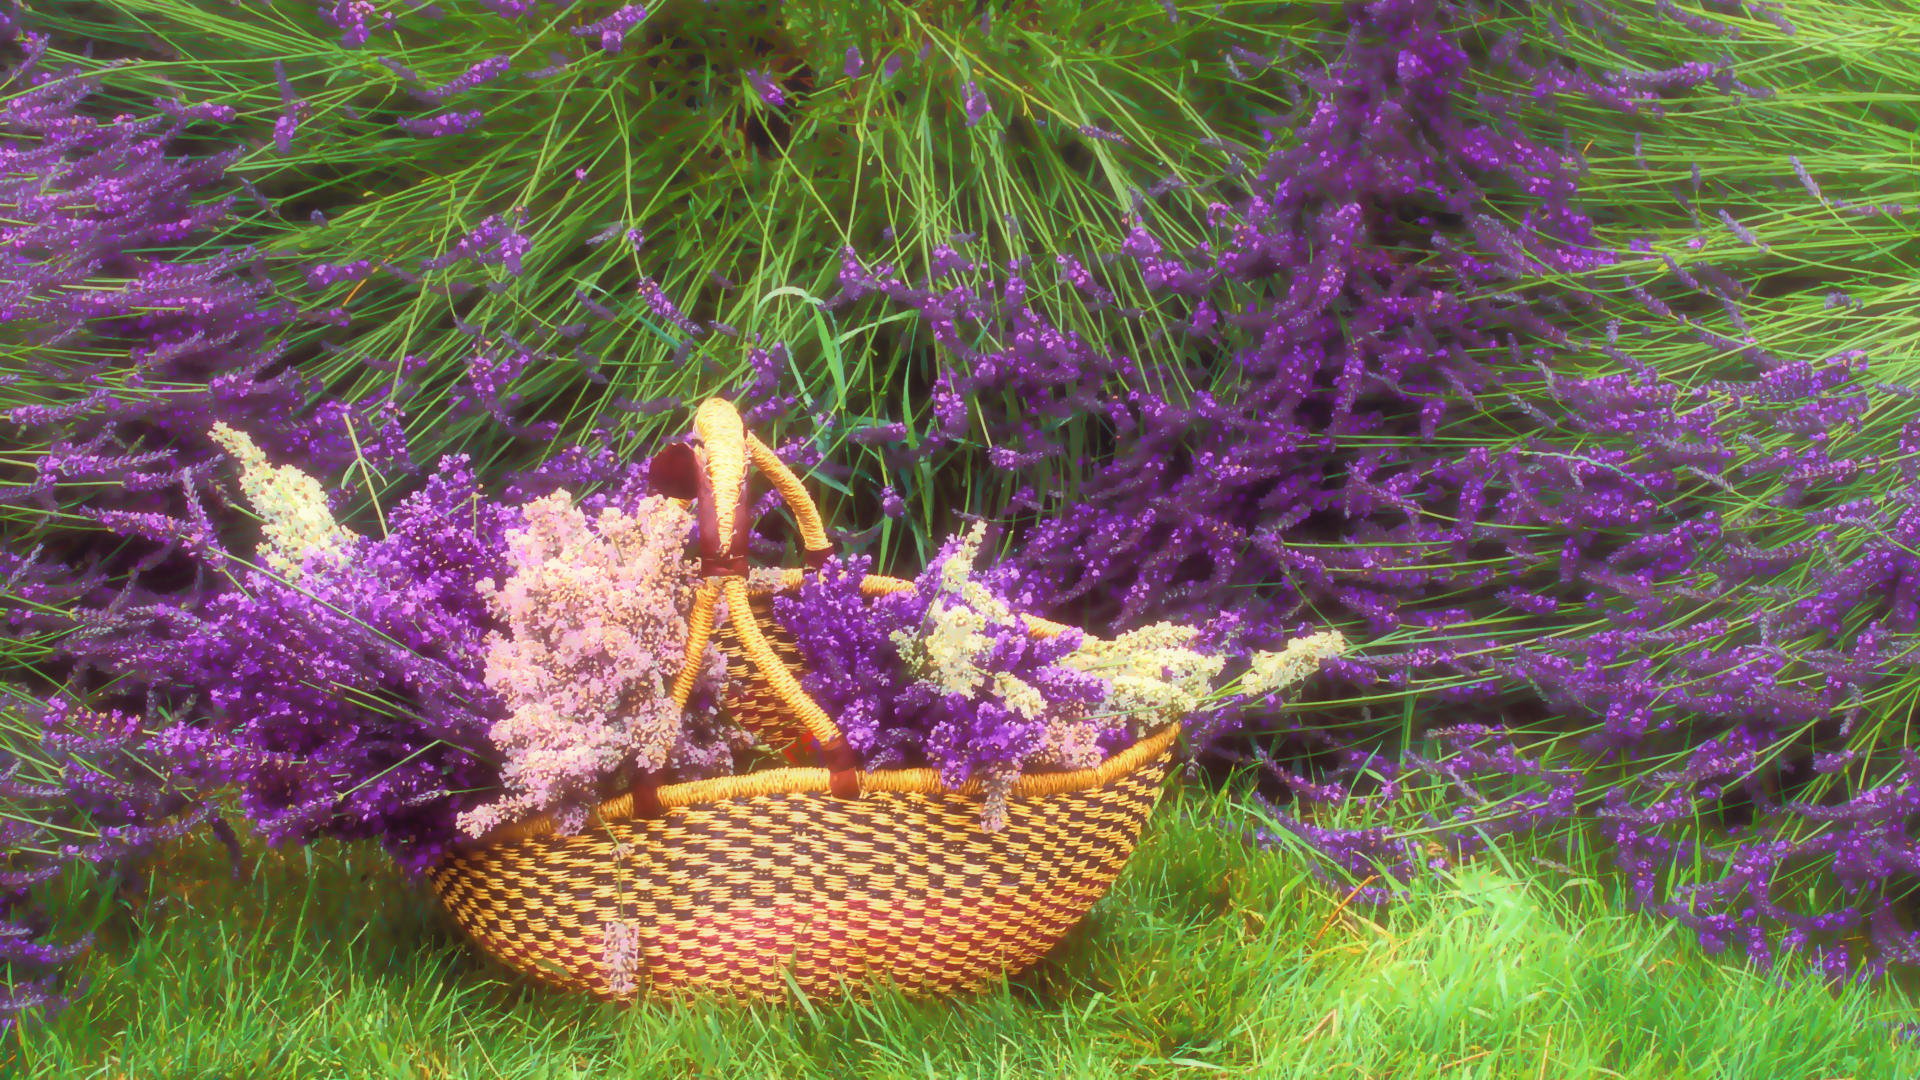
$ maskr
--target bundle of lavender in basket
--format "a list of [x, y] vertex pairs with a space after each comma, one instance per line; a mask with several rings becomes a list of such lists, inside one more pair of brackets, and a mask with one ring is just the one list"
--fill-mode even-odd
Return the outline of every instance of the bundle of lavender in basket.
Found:
[[[669, 690], [687, 657], [690, 606], [702, 567], [690, 556], [696, 520], [682, 501], [651, 493], [631, 469], [594, 499], [577, 501], [566, 489], [504, 501], [485, 495], [462, 457], [447, 458], [422, 488], [385, 511], [379, 538], [352, 533], [333, 520], [322, 483], [289, 466], [272, 464], [244, 433], [220, 425], [213, 433], [239, 465], [239, 488], [262, 521], [263, 539], [253, 560], [211, 547], [206, 557], [233, 585], [196, 610], [162, 606], [143, 612], [155, 632], [122, 649], [172, 711], [161, 741], [199, 784], [236, 786], [242, 811], [273, 841], [376, 837], [411, 869], [432, 867], [454, 844], [542, 814], [563, 834], [588, 826], [595, 806], [643, 781], [656, 784], [731, 774], [774, 760], [766, 745], [726, 711], [728, 665], [710, 644], [685, 709]], [[866, 770], [932, 765], [950, 786], [983, 781], [985, 829], [1000, 827], [1011, 782], [1024, 773], [1085, 768], [1204, 704], [1267, 697], [1302, 678], [1345, 644], [1336, 632], [1308, 636], [1252, 661], [1221, 686], [1229, 654], [1198, 648], [1196, 630], [1161, 624], [1105, 642], [1074, 630], [1039, 636], [1008, 598], [1004, 576], [975, 568], [984, 533], [978, 528], [949, 543], [909, 589], [863, 596], [867, 558], [835, 558], [774, 599], [775, 615], [797, 638], [805, 689], [835, 717]]]
[[1258, 701], [1297, 683], [1346, 645], [1337, 630], [1295, 638], [1280, 651], [1256, 653], [1240, 675], [1220, 686], [1231, 653], [1201, 648], [1199, 629], [1160, 622], [1105, 641], [1073, 628], [1036, 634], [1037, 620], [1014, 609], [1011, 578], [1002, 570], [976, 568], [986, 529], [979, 524], [947, 543], [910, 589], [870, 595], [861, 587], [872, 566], [866, 557], [832, 559], [791, 594], [774, 598], [775, 615], [794, 636], [805, 665], [801, 684], [829, 711], [869, 769], [932, 765], [951, 787], [980, 778], [986, 791], [984, 826], [992, 831], [1004, 820], [1007, 792], [1022, 773], [1089, 768], [1151, 731], [1208, 705]]
[[422, 488], [382, 512], [380, 536], [359, 536], [334, 522], [322, 483], [289, 466], [272, 464], [245, 434], [220, 425], [213, 434], [239, 464], [239, 488], [262, 522], [262, 541], [253, 559], [210, 545], [203, 559], [231, 584], [194, 608], [163, 603], [136, 613], [150, 632], [115, 636], [117, 654], [101, 660], [143, 679], [168, 721], [160, 737], [176, 767], [202, 786], [237, 788], [240, 809], [271, 842], [307, 842], [324, 836], [380, 839], [409, 869], [426, 869], [454, 843], [517, 818], [547, 813], [565, 830], [579, 829], [593, 807], [642, 772], [681, 780], [728, 773], [751, 740], [719, 713], [725, 662], [712, 648], [686, 708], [672, 708], [663, 688], [685, 661], [687, 596], [698, 566], [685, 555], [693, 517], [673, 500], [647, 494], [638, 478], [605, 468], [609, 491], [578, 503], [565, 489], [503, 501], [485, 494], [462, 456], [444, 459]]

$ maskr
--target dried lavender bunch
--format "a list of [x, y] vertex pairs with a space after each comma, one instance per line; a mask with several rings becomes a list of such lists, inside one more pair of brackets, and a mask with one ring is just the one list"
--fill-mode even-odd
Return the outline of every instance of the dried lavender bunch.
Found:
[[1072, 628], [1051, 637], [1036, 636], [1028, 617], [1015, 611], [1008, 598], [1013, 579], [1005, 570], [975, 570], [986, 532], [983, 523], [949, 541], [908, 590], [866, 599], [859, 590], [869, 564], [864, 557], [831, 560], [790, 595], [774, 597], [775, 616], [793, 633], [805, 665], [801, 683], [832, 714], [869, 769], [932, 764], [954, 788], [976, 778], [984, 782], [983, 824], [990, 830], [1002, 827], [1010, 783], [1022, 773], [1089, 768], [1148, 732], [1224, 698], [1269, 699], [1345, 647], [1340, 634], [1328, 632], [1295, 640], [1284, 652], [1256, 655], [1244, 673], [1216, 691], [1228, 656], [1195, 648], [1200, 631], [1161, 623], [1103, 642]]
[[561, 832], [577, 832], [617, 771], [630, 766], [644, 774], [709, 775], [732, 771], [732, 754], [716, 709], [727, 678], [725, 657], [710, 644], [688, 711], [674, 703], [671, 687], [685, 662], [692, 592], [699, 579], [698, 564], [686, 554], [694, 519], [689, 512], [664, 496], [648, 496], [631, 514], [604, 508], [591, 524], [564, 489], [523, 506], [521, 524], [507, 534], [507, 574], [478, 582], [497, 625], [486, 638], [486, 684], [504, 699], [509, 714], [491, 726], [490, 738], [504, 756], [501, 778], [506, 795], [460, 815], [460, 828], [475, 837], [502, 823], [537, 813], [551, 814]]
[[333, 519], [325, 492], [317, 480], [292, 467], [271, 465], [250, 436], [220, 422], [211, 429], [212, 436], [240, 466], [240, 484], [248, 502], [263, 519], [264, 534], [259, 553], [267, 568], [287, 578], [298, 578], [301, 566], [316, 554], [331, 556], [336, 562], [349, 546], [353, 536]]
[[[73, 651], [103, 670], [127, 673], [146, 687], [158, 715], [171, 719], [156, 738], [193, 781], [206, 787], [238, 787], [239, 807], [270, 842], [305, 842], [320, 836], [379, 839], [410, 869], [430, 866], [456, 837], [454, 817], [499, 787], [499, 762], [486, 732], [502, 705], [484, 679], [484, 639], [491, 626], [477, 583], [505, 571], [505, 537], [518, 513], [483, 496], [464, 458], [452, 457], [386, 516], [388, 535], [378, 540], [362, 537], [307, 551], [296, 576], [285, 576], [217, 552], [213, 557], [230, 568], [232, 587], [193, 604], [158, 602], [116, 616], [121, 633], [84, 639]], [[326, 509], [302, 500], [316, 493], [274, 469], [278, 481], [258, 509], [286, 514], [267, 534], [281, 537]]]
[[803, 687], [830, 716], [869, 769], [894, 768], [922, 761], [923, 733], [895, 722], [894, 705], [905, 688], [906, 674], [893, 647], [892, 636], [918, 624], [916, 595], [898, 592], [869, 598], [861, 593], [861, 581], [873, 571], [870, 555], [836, 556], [805, 577], [796, 591], [776, 594], [772, 601], [775, 619], [793, 635], [806, 667], [802, 680]]
[[742, 734], [717, 716], [725, 662], [711, 647], [687, 716], [674, 706], [668, 688], [685, 655], [688, 605], [698, 568], [684, 554], [693, 519], [671, 501], [618, 485], [638, 477], [607, 454], [581, 448], [548, 474], [521, 477], [520, 489], [545, 488], [566, 478], [616, 483], [592, 500], [600, 509], [592, 525], [564, 488], [515, 506], [485, 496], [463, 457], [446, 458], [424, 487], [382, 517], [387, 533], [378, 540], [346, 532], [330, 516], [323, 486], [298, 469], [273, 463], [242, 432], [225, 427], [216, 434], [241, 466], [240, 486], [263, 519], [259, 567], [216, 552], [235, 584], [191, 609], [178, 602], [143, 607], [127, 618], [144, 632], [130, 644], [122, 634], [94, 635], [76, 650], [103, 669], [134, 673], [176, 718], [157, 739], [200, 785], [239, 787], [241, 808], [269, 840], [302, 842], [321, 836], [379, 839], [411, 869], [429, 867], [455, 840], [533, 813], [552, 813], [566, 830], [580, 827], [586, 810], [626, 778], [665, 773], [681, 778], [730, 771]]
[[1075, 629], [1050, 638], [1035, 638], [1024, 621], [973, 569], [985, 534], [983, 524], [949, 542], [915, 582], [913, 620], [888, 636], [905, 675], [892, 717], [920, 733], [920, 749], [952, 787], [978, 777], [986, 786], [982, 824], [991, 831], [1004, 825], [1007, 794], [1013, 780], [1024, 771], [1058, 765], [1062, 756], [1098, 756], [1128, 741], [1126, 718], [1093, 716], [1106, 696], [1107, 684], [1064, 663], [1083, 638]]

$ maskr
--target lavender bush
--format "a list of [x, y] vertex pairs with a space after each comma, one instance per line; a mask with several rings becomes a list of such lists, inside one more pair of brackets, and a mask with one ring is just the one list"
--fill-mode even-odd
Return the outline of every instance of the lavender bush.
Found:
[[[66, 898], [92, 899], [85, 887], [71, 887], [74, 876], [98, 875], [109, 882], [125, 882], [144, 853], [212, 821], [225, 841], [234, 837], [196, 792], [181, 785], [151, 730], [127, 713], [87, 709], [63, 697], [41, 700], [16, 687], [0, 685], [0, 847], [7, 857], [0, 865], [0, 1007], [0, 1031], [8, 1030], [28, 1015], [58, 1010], [81, 988], [67, 980], [67, 966], [87, 950], [105, 909], [102, 903], [76, 904]], [[111, 900], [109, 888], [93, 890], [95, 895]]]
[[[1663, 192], [1633, 200], [1616, 226], [1619, 261], [1576, 284], [1613, 298], [1557, 364], [1549, 408], [1568, 437], [1623, 464], [1646, 509], [1629, 537], [1584, 539], [1558, 575], [1584, 590], [1558, 599], [1564, 630], [1517, 650], [1494, 670], [1539, 689], [1547, 704], [1575, 718], [1576, 752], [1521, 752], [1538, 738], [1509, 730], [1473, 742], [1442, 774], [1470, 784], [1527, 771], [1533, 791], [1510, 804], [1475, 808], [1487, 831], [1558, 824], [1570, 808], [1590, 808], [1641, 901], [1694, 930], [1707, 949], [1737, 948], [1763, 967], [1787, 952], [1811, 958], [1831, 977], [1867, 976], [1912, 959], [1910, 843], [1903, 821], [1915, 785], [1904, 719], [1913, 699], [1912, 449], [1920, 420], [1909, 385], [1912, 333], [1897, 315], [1867, 323], [1853, 317], [1905, 276], [1884, 255], [1913, 249], [1912, 188], [1889, 188], [1857, 154], [1906, 130], [1900, 117], [1861, 123], [1850, 155], [1815, 155], [1827, 118], [1790, 97], [1745, 90], [1749, 103], [1731, 111], [1706, 99], [1671, 100], [1672, 122], [1643, 134], [1619, 132], [1573, 97], [1563, 122], [1594, 147], [1594, 198], [1602, 204], [1623, 187]], [[1697, 64], [1729, 52], [1756, 64], [1809, 40], [1833, 42], [1835, 12], [1810, 8], [1801, 27], [1754, 7], [1691, 34], [1672, 34], [1672, 11], [1645, 22], [1586, 25], [1575, 48]], [[1756, 149], [1763, 166], [1725, 162], [1701, 133], [1700, 116], [1717, 116], [1715, 138]], [[1838, 98], [1896, 71], [1884, 67], [1869, 75], [1836, 69], [1814, 77]]]
[[[0, 464], [0, 580], [18, 602], [8, 612], [9, 629], [21, 634], [57, 634], [72, 607], [96, 610], [204, 585], [191, 560], [217, 537], [223, 521], [207, 510], [207, 480], [220, 454], [206, 432], [219, 420], [240, 420], [276, 455], [300, 458], [321, 472], [389, 468], [407, 457], [393, 413], [376, 401], [309, 406], [320, 384], [288, 366], [277, 336], [301, 318], [295, 305], [275, 301], [256, 252], [209, 242], [230, 226], [234, 201], [226, 174], [239, 150], [194, 156], [180, 147], [234, 116], [231, 107], [161, 99], [139, 117], [113, 113], [96, 81], [50, 61], [46, 37], [21, 30], [16, 15], [0, 19], [0, 32], [25, 55], [7, 70], [13, 93], [0, 104], [0, 243], [11, 267], [0, 287], [0, 348], [8, 375], [0, 383], [0, 424], [11, 453]], [[55, 652], [49, 670], [70, 669], [72, 661]]]
[[[894, 433], [902, 461], [985, 439], [997, 466], [1026, 485], [1012, 504], [1036, 515], [1021, 544], [1029, 578], [1061, 613], [1102, 626], [1236, 607], [1254, 640], [1288, 634], [1311, 614], [1330, 615], [1373, 647], [1341, 665], [1347, 709], [1304, 731], [1296, 715], [1265, 726], [1275, 786], [1311, 803], [1346, 794], [1363, 775], [1390, 798], [1437, 783], [1471, 802], [1421, 827], [1453, 836], [1456, 856], [1500, 831], [1547, 828], [1609, 843], [1644, 903], [1696, 927], [1709, 949], [1737, 941], [1762, 963], [1784, 946], [1844, 972], [1863, 955], [1842, 933], [1869, 936], [1876, 965], [1914, 954], [1900, 917], [1911, 853], [1899, 824], [1913, 784], [1900, 731], [1870, 714], [1911, 699], [1910, 397], [1866, 351], [1804, 330], [1789, 354], [1766, 349], [1747, 287], [1715, 263], [1765, 254], [1767, 239], [1725, 209], [1652, 233], [1594, 223], [1577, 202], [1583, 164], [1554, 110], [1588, 117], [1588, 133], [1615, 138], [1682, 108], [1703, 113], [1768, 99], [1723, 55], [1612, 75], [1551, 58], [1553, 34], [1520, 42], [1478, 6], [1394, 1], [1349, 5], [1347, 37], [1330, 64], [1302, 71], [1302, 105], [1265, 162], [1235, 175], [1249, 195], [1210, 206], [1205, 244], [1174, 243], [1149, 198], [1124, 245], [1098, 256], [1061, 252], [1051, 273], [1099, 304], [1117, 281], [1138, 278], [1161, 302], [1134, 316], [1162, 362], [1072, 333], [1027, 296], [1044, 266], [989, 267], [956, 256], [922, 278], [848, 251], [839, 303], [887, 302], [916, 313], [938, 369], [927, 407]], [[1296, 818], [1293, 826], [1349, 866], [1420, 867], [1420, 845], [1385, 834], [1343, 835]], [[1837, 196], [1799, 166], [1798, 184], [1846, 230], [1881, 228], [1906, 243], [1898, 199]], [[1076, 486], [1058, 449], [1087, 415], [1112, 432], [1102, 465]], [[1582, 5], [1547, 23], [1560, 42], [1607, 40], [1617, 19]], [[1794, 284], [1792, 321], [1852, 310], [1851, 294]], [[1813, 881], [1811, 906], [1785, 907], [1774, 881]], [[1774, 43], [1787, 32], [1756, 8], [1739, 26]], [[1683, 25], [1701, 49], [1724, 53], [1724, 28]], [[1500, 76], [1529, 88], [1524, 96], [1468, 90]], [[1417, 711], [1419, 725], [1369, 721], [1370, 710]], [[780, 357], [768, 355], [762, 385], [774, 388]], [[1597, 811], [1605, 836], [1579, 829]]]
[[[1274, 55], [1305, 30], [1287, 21], [1261, 27], [1184, 15], [1132, 18], [1132, 4], [1047, 2], [1019, 14], [845, 3], [749, 4], [496, 3], [480, 0], [388, 8], [320, 1], [285, 5], [270, 35], [199, 4], [167, 4], [136, 17], [114, 5], [36, 9], [21, 23], [51, 35], [52, 53], [141, 108], [161, 77], [188, 99], [225, 111], [216, 136], [248, 148], [229, 164], [249, 192], [228, 232], [254, 240], [277, 294], [312, 310], [283, 333], [291, 360], [339, 400], [398, 410], [423, 461], [455, 448], [515, 466], [537, 461], [559, 428], [575, 439], [600, 425], [643, 444], [668, 433], [664, 412], [740, 382], [748, 372], [743, 344], [815, 338], [836, 269], [812, 250], [822, 236], [880, 247], [908, 265], [938, 265], [964, 234], [978, 237], [980, 258], [1011, 259], [1099, 234], [1119, 241], [1127, 191], [1162, 182], [1196, 221], [1206, 200], [1188, 181], [1260, 138], [1252, 116], [1275, 105]], [[878, 369], [845, 377], [808, 367], [803, 382], [850, 416], [871, 413], [895, 379]], [[830, 330], [849, 356], [864, 350], [877, 327]], [[1005, 208], [1031, 203], [1043, 209], [1012, 222]], [[874, 177], [904, 201], [871, 198]], [[1074, 309], [1076, 320], [1104, 326], [1098, 311]], [[993, 122], [1004, 114], [1022, 117], [1017, 132]], [[963, 176], [968, 200], [946, 197]], [[945, 530], [925, 521], [919, 541]]]

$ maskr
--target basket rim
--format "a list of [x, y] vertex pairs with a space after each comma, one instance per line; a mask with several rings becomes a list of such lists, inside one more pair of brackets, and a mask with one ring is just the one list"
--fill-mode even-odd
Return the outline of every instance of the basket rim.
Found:
[[[822, 766], [780, 768], [665, 785], [654, 792], [662, 810], [782, 794], [831, 794], [831, 772]], [[1140, 770], [1167, 751], [1179, 734], [1180, 723], [1174, 720], [1145, 735], [1097, 765], [1083, 769], [1027, 774], [1016, 778], [1009, 793], [1014, 797], [1029, 798], [1067, 794], [1102, 787]], [[858, 772], [861, 796], [871, 793], [944, 793], [977, 798], [984, 787], [979, 779], [971, 780], [956, 789], [945, 786], [935, 768], [909, 768]], [[552, 816], [545, 814], [496, 828], [479, 839], [455, 843], [454, 849], [468, 851], [549, 836], [555, 832]], [[606, 825], [636, 818], [633, 793], [626, 793], [600, 803], [592, 819]]]

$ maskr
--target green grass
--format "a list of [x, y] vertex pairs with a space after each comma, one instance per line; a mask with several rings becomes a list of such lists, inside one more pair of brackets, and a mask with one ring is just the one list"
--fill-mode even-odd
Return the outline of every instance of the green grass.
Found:
[[605, 1006], [518, 984], [463, 944], [425, 896], [371, 850], [331, 848], [264, 855], [248, 882], [229, 881], [213, 845], [175, 852], [141, 907], [144, 933], [109, 935], [84, 967], [95, 983], [76, 1007], [20, 1037], [0, 1066], [30, 1077], [407, 1077], [950, 1077], [1239, 1075], [1261, 1077], [1884, 1077], [1920, 1075], [1920, 1047], [1896, 1044], [1889, 1024], [1911, 1015], [1911, 1003], [1894, 990], [1830, 992], [1810, 980], [1789, 984], [1703, 956], [1651, 921], [1625, 913], [1596, 880], [1480, 866], [1418, 886], [1408, 902], [1385, 912], [1343, 904], [1347, 888], [1316, 883], [1295, 853], [1252, 849], [1238, 832], [1247, 812], [1219, 796], [1186, 791], [1162, 804], [1125, 876], [1068, 943], [1034, 972], [959, 1002], [914, 1002], [888, 996], [869, 1004], [738, 1008], [707, 1004]]

